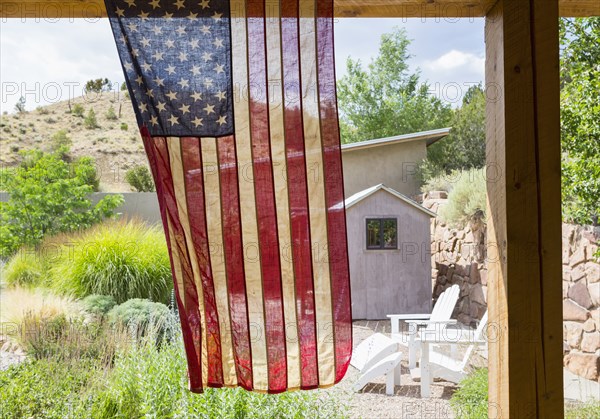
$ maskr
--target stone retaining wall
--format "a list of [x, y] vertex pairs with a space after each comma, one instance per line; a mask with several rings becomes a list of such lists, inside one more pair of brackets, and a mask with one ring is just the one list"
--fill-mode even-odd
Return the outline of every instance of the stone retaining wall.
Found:
[[[588, 379], [600, 381], [600, 265], [593, 255], [597, 252], [600, 239], [600, 227], [580, 226], [563, 224], [562, 244], [563, 254], [563, 330], [564, 364], [572, 372]], [[486, 227], [481, 214], [476, 214], [465, 228], [452, 228], [438, 219], [431, 219], [432, 276], [433, 296], [435, 302], [442, 291], [454, 284], [458, 284], [461, 289], [460, 297], [452, 317], [464, 324], [473, 325], [480, 319], [487, 309], [487, 300]], [[424, 196], [422, 205], [436, 213], [446, 201], [446, 192], [432, 192]]]

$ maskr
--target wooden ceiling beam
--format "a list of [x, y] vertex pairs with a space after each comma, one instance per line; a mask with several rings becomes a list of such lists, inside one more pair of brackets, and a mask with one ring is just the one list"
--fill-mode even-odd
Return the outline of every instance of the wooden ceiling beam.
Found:
[[[335, 15], [339, 18], [355, 17], [374, 18], [428, 18], [436, 19], [484, 17], [498, 0], [335, 0]], [[0, 18], [29, 18], [46, 19], [69, 18], [82, 18], [93, 19], [106, 17], [106, 13], [103, 0], [75, 0], [63, 1], [41, 0], [0, 0]], [[600, 0], [560, 0], [559, 12], [562, 17], [571, 17], [600, 16]]]

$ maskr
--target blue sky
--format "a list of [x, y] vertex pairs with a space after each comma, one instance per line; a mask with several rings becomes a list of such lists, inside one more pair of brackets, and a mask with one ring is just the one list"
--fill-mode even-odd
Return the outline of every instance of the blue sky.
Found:
[[[90, 21], [83, 20], [37, 21], [33, 19], [1, 21], [0, 30], [0, 55], [1, 111], [12, 111], [19, 96], [26, 96], [28, 109], [66, 99], [71, 95], [80, 95], [86, 81], [93, 78], [106, 77], [115, 83], [121, 83], [123, 77], [109, 24], [106, 19]], [[412, 70], [421, 69], [422, 79], [431, 83], [431, 93], [456, 106], [469, 85], [484, 81], [484, 19], [430, 19], [338, 19], [335, 24], [337, 77], [344, 75], [346, 57], [351, 56], [367, 64], [377, 53], [381, 34], [389, 32], [396, 26], [405, 28], [409, 38], [413, 40], [409, 50], [413, 56], [410, 62]]]

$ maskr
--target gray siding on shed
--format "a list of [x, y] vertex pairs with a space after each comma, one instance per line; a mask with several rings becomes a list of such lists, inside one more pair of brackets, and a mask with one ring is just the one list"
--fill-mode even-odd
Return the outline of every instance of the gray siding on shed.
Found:
[[[430, 235], [430, 216], [424, 212], [393, 196], [385, 190], [379, 190], [347, 210], [348, 239], [352, 293], [352, 307], [353, 319], [385, 319], [387, 314], [400, 313], [429, 313], [431, 309], [431, 268]], [[383, 218], [392, 217], [398, 219], [398, 250], [366, 250], [366, 218]]]

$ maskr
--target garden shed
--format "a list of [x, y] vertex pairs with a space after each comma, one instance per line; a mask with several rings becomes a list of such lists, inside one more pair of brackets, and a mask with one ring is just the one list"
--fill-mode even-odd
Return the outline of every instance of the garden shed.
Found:
[[398, 313], [429, 313], [431, 309], [432, 292], [431, 281], [430, 220], [435, 214], [399, 192], [382, 184], [378, 184], [346, 198], [349, 255], [350, 265], [353, 319], [385, 319], [387, 314]]

